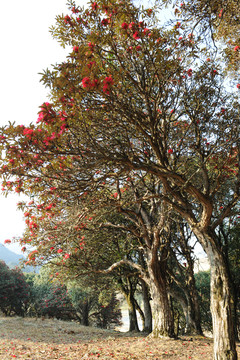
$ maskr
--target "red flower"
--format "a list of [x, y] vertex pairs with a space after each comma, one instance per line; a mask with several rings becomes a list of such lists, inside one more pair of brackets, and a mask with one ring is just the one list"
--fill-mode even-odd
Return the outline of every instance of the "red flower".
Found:
[[72, 12], [76, 14], [77, 13], [79, 13], [79, 10], [74, 7], [70, 10], [72, 10]]
[[88, 46], [92, 52], [94, 50], [95, 44], [91, 42], [90, 43], [89, 41]]
[[173, 152], [173, 149], [169, 149], [168, 152], [170, 154], [174, 153]]
[[58, 253], [62, 253], [63, 250], [62, 249], [58, 249], [57, 252]]
[[67, 24], [71, 22], [71, 17], [70, 19], [69, 15], [66, 15], [64, 18], [64, 22]]
[[96, 2], [94, 2], [91, 6], [93, 10], [97, 10], [98, 6]]
[[111, 20], [106, 18], [102, 20], [101, 23], [103, 26], [107, 26], [110, 22], [110, 21]]
[[98, 84], [98, 80], [96, 79], [95, 78], [92, 82], [91, 79], [88, 77], [86, 77], [82, 79], [82, 87], [88, 89], [90, 89], [96, 87]]
[[86, 77], [82, 79], [82, 84], [83, 88], [87, 88], [91, 87], [91, 81], [89, 77]]
[[128, 27], [130, 28], [128, 29], [133, 29], [135, 27], [135, 23], [133, 22], [131, 22]]
[[146, 35], [151, 31], [147, 28], [145, 28], [143, 31], [144, 35]]
[[104, 93], [109, 94], [110, 86], [114, 84], [112, 83], [114, 83], [112, 78], [111, 75], [110, 76], [105, 78], [103, 81], [103, 92], [106, 92]]
[[11, 240], [10, 239], [6, 239], [4, 242], [4, 244], [10, 244], [11, 242]]
[[238, 45], [234, 47], [234, 51], [238, 51], [240, 48]]
[[238, 85], [237, 83], [237, 88], [240, 89], [240, 82]]
[[143, 48], [139, 45], [137, 45], [136, 48], [137, 51], [139, 51]]
[[137, 31], [133, 34], [133, 37], [135, 40], [140, 39], [139, 34]]
[[79, 49], [79, 46], [74, 46], [73, 49], [74, 52], [78, 53]]
[[128, 24], [125, 22], [123, 22], [121, 26], [123, 30], [124, 29], [127, 29], [128, 28]]
[[33, 133], [33, 129], [27, 128], [26, 127], [23, 131], [23, 135], [24, 135], [28, 137], [32, 137], [31, 136]]

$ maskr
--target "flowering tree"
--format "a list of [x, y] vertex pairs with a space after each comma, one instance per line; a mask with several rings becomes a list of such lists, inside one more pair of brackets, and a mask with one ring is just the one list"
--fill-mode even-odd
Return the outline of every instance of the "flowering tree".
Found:
[[223, 1], [207, 0], [197, 0], [189, 1], [187, 0], [180, 3], [174, 0], [163, 0], [163, 2], [169, 5], [172, 4], [175, 6], [174, 11], [179, 21], [183, 22], [187, 25], [187, 29], [191, 28], [193, 32], [203, 35], [202, 40], [215, 49], [219, 48], [223, 54], [222, 63], [227, 64], [227, 69], [234, 73], [236, 77], [238, 77], [238, 73], [240, 57], [239, 17], [239, 4], [238, 0], [227, 0]]
[[[57, 17], [57, 26], [51, 29], [53, 36], [72, 49], [66, 62], [55, 66], [52, 71], [47, 70], [42, 77], [43, 83], [50, 88], [51, 102], [42, 105], [37, 124], [26, 127], [10, 125], [1, 131], [3, 189], [7, 191], [13, 190], [37, 197], [31, 207], [39, 211], [39, 216], [25, 214], [32, 240], [40, 224], [56, 222], [60, 210], [64, 216], [65, 204], [81, 200], [90, 193], [97, 194], [95, 202], [102, 188], [116, 186], [115, 198], [119, 199], [129, 178], [137, 177], [143, 181], [146, 175], [152, 176], [158, 186], [158, 192], [141, 194], [141, 203], [151, 204], [151, 198], [160, 206], [158, 220], [150, 237], [149, 248], [159, 248], [161, 231], [166, 231], [165, 222], [169, 209], [173, 209], [185, 220], [206, 251], [211, 265], [211, 308], [213, 320], [214, 344], [214, 357], [221, 360], [237, 358], [231, 316], [229, 275], [218, 230], [224, 219], [231, 216], [239, 201], [239, 120], [237, 96], [228, 93], [221, 76], [219, 63], [213, 61], [205, 51], [198, 48], [198, 42], [192, 33], [185, 35], [179, 22], [172, 28], [162, 29], [157, 21], [154, 9], [139, 10], [129, 1], [91, 3], [88, 9], [80, 9], [70, 0], [71, 15]], [[169, 335], [171, 319], [155, 315], [155, 335]], [[150, 252], [148, 259], [153, 279], [161, 275], [155, 261], [157, 252]], [[146, 231], [152, 227], [151, 213], [141, 212]], [[40, 254], [43, 243], [39, 240], [39, 247], [28, 257], [31, 262]], [[160, 294], [158, 287], [152, 280], [152, 295]], [[159, 311], [159, 304], [155, 303], [155, 312]], [[87, 222], [92, 217], [88, 213]], [[55, 240], [45, 238], [45, 242]]]

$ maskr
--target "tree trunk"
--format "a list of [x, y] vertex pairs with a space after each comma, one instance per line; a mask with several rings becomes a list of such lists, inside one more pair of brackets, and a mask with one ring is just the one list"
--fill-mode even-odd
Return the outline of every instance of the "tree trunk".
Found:
[[231, 299], [229, 277], [227, 271], [227, 269], [222, 256], [215, 254], [210, 254], [211, 262], [211, 309], [213, 324], [214, 348], [214, 360], [237, 360], [237, 354], [236, 349], [232, 314], [231, 309]]
[[127, 304], [128, 304], [129, 322], [129, 332], [131, 332], [135, 331], [139, 332], [139, 328], [138, 325], [136, 309], [135, 304], [135, 300], [133, 296], [130, 291], [130, 293], [126, 295]]
[[240, 327], [239, 320], [237, 312], [239, 299], [240, 298], [238, 292], [236, 285], [234, 283], [233, 290], [233, 310], [234, 328], [235, 340], [238, 341], [239, 341], [239, 333]]
[[143, 332], [150, 333], [152, 332], [152, 312], [151, 308], [150, 301], [149, 289], [146, 283], [141, 278], [140, 280], [142, 289], [142, 293], [144, 310], [145, 321], [144, 325]]
[[200, 335], [204, 334], [203, 333], [201, 325], [200, 309], [199, 304], [194, 275], [193, 275], [189, 277], [189, 291], [187, 295], [187, 309], [189, 321], [188, 323], [188, 327], [186, 327], [186, 333], [192, 334], [193, 333]]
[[134, 299], [135, 301], [135, 306], [138, 313], [141, 319], [142, 325], [143, 330], [145, 327], [145, 317], [144, 313], [141, 308], [136, 299]]
[[173, 315], [170, 303], [170, 296], [168, 291], [167, 286], [166, 272], [160, 266], [159, 262], [155, 263], [154, 261], [149, 269], [150, 285], [150, 289], [152, 301], [153, 328], [152, 335], [154, 337], [168, 337], [172, 338], [175, 337], [174, 330], [174, 322]]
[[82, 314], [81, 325], [85, 326], [89, 326], [89, 305], [87, 300], [86, 300], [83, 305], [82, 310]]
[[231, 308], [231, 292], [230, 279], [227, 265], [222, 250], [218, 244], [218, 240], [215, 234], [203, 233], [197, 229], [193, 229], [196, 236], [197, 236], [208, 256], [211, 268], [211, 282], [210, 286], [211, 290], [211, 310], [213, 326], [214, 350], [214, 360], [237, 360], [237, 356], [234, 332], [233, 319]]
[[170, 292], [171, 296], [179, 303], [182, 308], [185, 319], [185, 324], [186, 322], [184, 333], [187, 334], [195, 334], [202, 335], [202, 331], [200, 321], [199, 319], [196, 319], [195, 314], [193, 303], [187, 299], [185, 291], [184, 290], [185, 296], [176, 290], [171, 289]]

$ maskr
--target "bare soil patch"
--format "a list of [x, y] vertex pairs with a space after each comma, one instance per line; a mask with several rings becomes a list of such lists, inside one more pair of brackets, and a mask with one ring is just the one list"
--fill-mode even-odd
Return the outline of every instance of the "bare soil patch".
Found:
[[[92, 360], [96, 359], [107, 360], [113, 359], [126, 360], [141, 360], [145, 359], [160, 360], [184, 360], [188, 359], [201, 360], [210, 360], [212, 356], [212, 340], [204, 337], [184, 337], [178, 340], [170, 340], [154, 339], [147, 337], [142, 334], [132, 334], [86, 327], [81, 326], [73, 322], [67, 322], [56, 320], [47, 320], [23, 318], [8, 318], [0, 317], [0, 360], [18, 359], [31, 360], [42, 360], [53, 359], [64, 360]], [[238, 353], [240, 356], [240, 345], [238, 344]]]

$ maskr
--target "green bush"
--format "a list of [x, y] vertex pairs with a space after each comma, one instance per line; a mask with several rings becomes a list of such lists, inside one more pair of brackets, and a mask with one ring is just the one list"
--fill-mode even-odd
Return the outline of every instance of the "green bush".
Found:
[[24, 316], [26, 311], [29, 300], [29, 286], [26, 281], [23, 273], [19, 268], [11, 269], [2, 261], [0, 261], [0, 308], [3, 313], [8, 316], [15, 315]]

